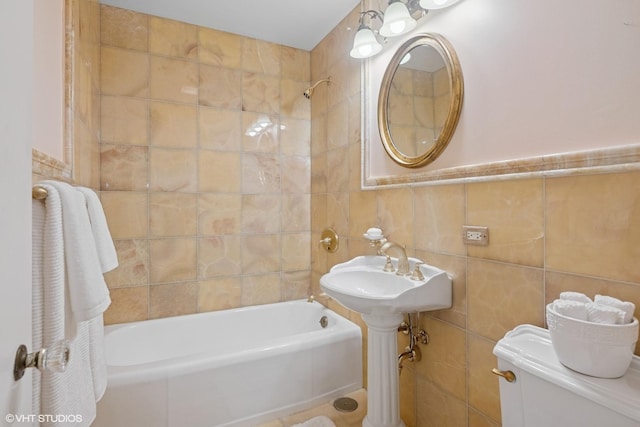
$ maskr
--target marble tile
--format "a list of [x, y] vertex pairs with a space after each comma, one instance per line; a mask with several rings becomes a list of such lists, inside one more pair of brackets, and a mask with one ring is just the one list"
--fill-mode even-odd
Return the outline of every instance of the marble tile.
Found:
[[413, 196], [411, 188], [403, 188], [396, 190], [385, 190], [376, 192], [377, 215], [378, 219], [377, 222], [383, 230], [385, 237], [401, 245], [405, 245], [410, 248], [415, 248], [413, 228]]
[[470, 258], [467, 265], [467, 301], [468, 329], [494, 341], [503, 337], [506, 332], [521, 324], [530, 324], [543, 327], [544, 323], [544, 275], [543, 270]]
[[124, 96], [143, 97], [147, 96], [149, 88], [149, 58], [145, 53], [104, 46], [101, 48], [101, 91], [102, 95], [117, 95]]
[[229, 110], [239, 111], [242, 107], [242, 71], [230, 69], [220, 67], [204, 65], [200, 64], [199, 89], [199, 105], [213, 107]]
[[282, 195], [281, 200], [282, 205], [280, 214], [281, 222], [281, 230], [284, 232], [294, 232], [307, 231], [311, 229], [311, 196], [308, 194], [293, 194], [291, 195]]
[[192, 314], [197, 312], [197, 306], [198, 288], [196, 283], [178, 283], [174, 284], [153, 285], [149, 287], [149, 317], [150, 319]]
[[311, 101], [303, 96], [304, 92], [310, 87], [306, 81], [302, 81], [302, 82], [289, 79], [281, 79], [281, 86], [280, 112], [283, 117], [302, 119], [309, 119], [311, 111]]
[[267, 153], [245, 153], [242, 157], [242, 179], [235, 181], [242, 184], [242, 192], [246, 194], [275, 193], [280, 193], [280, 183], [281, 177], [279, 156]]
[[281, 77], [303, 82], [308, 82], [310, 79], [310, 53], [304, 50], [285, 46], [280, 46], [281, 72]]
[[134, 98], [124, 97], [101, 96], [101, 142], [107, 142], [123, 144], [142, 145], [147, 145], [148, 111], [148, 105], [146, 100]]
[[284, 194], [305, 194], [311, 192], [310, 183], [311, 169], [310, 158], [306, 156], [281, 156], [281, 192]]
[[441, 427], [458, 427], [466, 425], [467, 410], [465, 402], [456, 398], [440, 389], [432, 383], [418, 376], [416, 380], [416, 405], [417, 411], [416, 418], [418, 426]]
[[242, 139], [244, 131], [242, 124], [242, 113], [238, 111], [231, 111], [200, 106], [199, 111], [199, 140], [200, 148], [222, 151], [242, 151]]
[[149, 254], [147, 241], [143, 239], [133, 239], [129, 240], [117, 240], [113, 242], [116, 250], [119, 264], [117, 268], [105, 274], [105, 279], [110, 289], [121, 287], [137, 285], [145, 285], [148, 283], [149, 269]]
[[376, 193], [372, 191], [365, 192], [356, 192], [350, 193], [349, 200], [349, 227], [348, 234], [350, 238], [361, 239], [364, 232], [365, 234], [368, 228], [379, 226], [376, 215], [377, 210], [376, 205]]
[[284, 155], [310, 156], [310, 130], [311, 128], [309, 120], [286, 118], [281, 118], [280, 143], [280, 152]]
[[197, 198], [195, 194], [164, 192], [162, 193], [150, 193], [150, 218], [149, 227], [150, 237], [187, 236], [195, 236], [197, 229], [196, 204]]
[[277, 44], [261, 40], [245, 37], [243, 40], [242, 70], [263, 74], [274, 75], [279, 75], [281, 70], [280, 61], [280, 51], [281, 47]]
[[277, 272], [281, 270], [281, 238], [279, 234], [266, 234], [264, 235], [250, 235], [242, 237], [242, 270], [243, 274], [260, 274], [273, 272]]
[[452, 278], [452, 307], [447, 309], [438, 310], [430, 312], [432, 316], [455, 325], [461, 328], [466, 328], [467, 324], [467, 261], [465, 257], [426, 251], [416, 250], [416, 257], [423, 260], [427, 263], [443, 270]]
[[199, 73], [198, 64], [183, 60], [150, 55], [149, 58], [149, 96], [153, 99], [193, 104], [198, 103], [199, 89], [198, 91]]
[[242, 146], [244, 152], [264, 152], [275, 153], [279, 152], [279, 139], [280, 131], [279, 120], [277, 116], [262, 113], [246, 112], [242, 112]]
[[333, 228], [339, 236], [346, 236], [349, 228], [349, 193], [330, 193], [327, 194], [324, 208], [326, 209], [326, 218], [324, 224], [320, 224], [320, 231], [327, 227]]
[[238, 275], [243, 271], [241, 270], [243, 255], [241, 237], [232, 235], [228, 236], [222, 236], [202, 238], [198, 239], [198, 278], [205, 279], [221, 276], [227, 276]]
[[195, 105], [184, 105], [169, 103], [151, 102], [149, 105], [149, 142], [151, 146], [181, 148], [197, 148], [198, 142], [197, 110]]
[[347, 191], [349, 183], [349, 171], [348, 150], [347, 146], [334, 149], [327, 152], [326, 178], [327, 192]]
[[468, 393], [469, 405], [499, 423], [501, 419], [500, 408], [499, 384], [498, 377], [490, 371], [497, 366], [497, 360], [492, 352], [495, 342], [477, 336], [473, 334], [468, 334], [468, 376], [469, 388]]
[[276, 194], [247, 194], [242, 196], [242, 232], [247, 234], [264, 233], [280, 233], [280, 219], [281, 205], [280, 196]]
[[242, 107], [243, 111], [259, 112], [269, 114], [280, 114], [280, 78], [269, 75], [245, 72], [242, 76]]
[[281, 260], [282, 270], [285, 271], [306, 270], [310, 268], [310, 245], [311, 247], [310, 232], [305, 233], [287, 234], [282, 235], [282, 250]]
[[311, 273], [308, 269], [303, 271], [286, 271], [282, 272], [282, 300], [287, 301], [307, 298], [312, 294], [311, 287]]
[[499, 427], [500, 425], [499, 423], [486, 416], [473, 408], [470, 407], [468, 414], [468, 427]]
[[198, 158], [197, 153], [193, 150], [187, 150], [156, 148], [150, 149], [150, 187], [152, 191], [185, 192], [196, 192], [198, 185], [197, 168]]
[[328, 126], [327, 133], [327, 148], [329, 149], [346, 146], [348, 143], [348, 132], [349, 124], [348, 103], [346, 100], [339, 103], [329, 110], [327, 118], [331, 126]]
[[198, 47], [197, 26], [169, 19], [149, 16], [149, 53], [187, 59], [195, 59], [198, 55]]
[[148, 47], [148, 16], [131, 10], [123, 9], [102, 4], [100, 8], [100, 40], [101, 44], [141, 51], [146, 51]]
[[136, 192], [108, 191], [101, 191], [101, 200], [107, 221], [109, 229], [113, 239], [122, 239], [143, 238], [147, 238], [148, 210], [148, 197], [147, 193]]
[[104, 312], [104, 322], [106, 325], [138, 321], [148, 319], [149, 291], [149, 286], [140, 286], [136, 287], [132, 287], [113, 289], [110, 290], [110, 297], [112, 302], [108, 309]]
[[637, 261], [640, 257], [640, 172], [550, 178], [546, 179], [546, 265], [549, 269], [571, 273], [636, 283], [640, 283], [640, 265]]
[[201, 63], [225, 67], [235, 69], [239, 69], [242, 64], [242, 50], [244, 37], [234, 34], [204, 27], [198, 27], [198, 58]]
[[241, 307], [242, 287], [242, 282], [241, 277], [234, 276], [232, 277], [220, 277], [214, 278], [204, 281], [198, 282], [198, 312], [205, 312], [223, 310]]
[[216, 151], [200, 150], [198, 157], [198, 184], [200, 192], [209, 192], [232, 193], [239, 192], [241, 184], [241, 157], [240, 153], [232, 152], [220, 152]]
[[149, 240], [150, 262], [150, 281], [152, 284], [182, 281], [195, 280], [196, 278], [197, 251], [195, 238], [172, 238], [170, 239], [157, 239]]
[[212, 235], [237, 234], [241, 232], [242, 216], [242, 195], [236, 194], [202, 193], [198, 197], [198, 234], [203, 236]]
[[428, 332], [430, 339], [429, 345], [422, 354], [422, 360], [414, 365], [415, 372], [448, 393], [463, 401], [465, 400], [467, 387], [466, 374], [467, 361], [466, 356], [466, 334], [464, 330], [427, 316], [422, 316], [420, 324], [421, 328]]
[[106, 190], [145, 191], [148, 187], [148, 148], [146, 147], [123, 145], [115, 145], [102, 143], [100, 147], [100, 186], [101, 190]]
[[462, 227], [465, 223], [465, 189], [463, 184], [456, 184], [452, 185], [419, 187], [414, 190], [414, 207], [416, 248], [459, 255], [466, 255], [466, 248], [462, 241]]
[[247, 306], [274, 303], [281, 301], [281, 296], [280, 273], [272, 273], [270, 274], [265, 274], [242, 277], [242, 302], [243, 306]]
[[542, 268], [544, 260], [544, 234], [543, 183], [541, 179], [528, 179], [467, 184], [467, 225], [489, 226], [489, 246], [476, 246], [468, 245], [467, 250], [470, 256], [479, 257]]

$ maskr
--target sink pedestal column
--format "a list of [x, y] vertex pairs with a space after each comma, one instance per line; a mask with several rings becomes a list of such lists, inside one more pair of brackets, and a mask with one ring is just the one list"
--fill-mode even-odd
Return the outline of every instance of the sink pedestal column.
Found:
[[403, 318], [403, 314], [361, 314], [368, 327], [368, 338], [367, 397], [368, 403], [366, 416], [363, 422], [363, 427], [404, 427], [405, 425], [400, 418], [399, 407], [399, 376], [397, 348], [397, 329]]

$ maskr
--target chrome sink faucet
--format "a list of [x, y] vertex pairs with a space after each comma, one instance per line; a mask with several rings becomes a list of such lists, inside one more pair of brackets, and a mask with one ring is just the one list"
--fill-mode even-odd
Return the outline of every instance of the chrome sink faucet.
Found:
[[406, 276], [411, 274], [405, 247], [393, 242], [387, 240], [383, 235], [381, 229], [377, 228], [370, 228], [364, 235], [364, 237], [370, 240], [370, 245], [376, 248], [379, 255], [384, 255], [389, 256], [394, 253], [397, 255], [398, 261], [398, 268], [395, 274], [402, 276]]

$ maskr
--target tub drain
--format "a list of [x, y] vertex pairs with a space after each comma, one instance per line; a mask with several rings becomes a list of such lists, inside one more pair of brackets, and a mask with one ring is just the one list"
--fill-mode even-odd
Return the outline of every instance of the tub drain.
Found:
[[342, 397], [337, 399], [332, 403], [335, 409], [341, 412], [352, 412], [356, 410], [358, 406], [357, 401], [351, 398], [347, 397]]

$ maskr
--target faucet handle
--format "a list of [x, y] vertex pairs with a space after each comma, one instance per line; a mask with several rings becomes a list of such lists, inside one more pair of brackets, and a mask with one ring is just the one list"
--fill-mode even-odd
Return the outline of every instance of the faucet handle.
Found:
[[396, 270], [392, 263], [389, 255], [386, 255], [386, 263], [383, 269], [383, 271], [388, 272], [393, 272]]
[[424, 262], [416, 262], [415, 265], [414, 270], [411, 275], [410, 279], [418, 281], [426, 279], [425, 278], [423, 274], [420, 269], [420, 266], [424, 264]]

